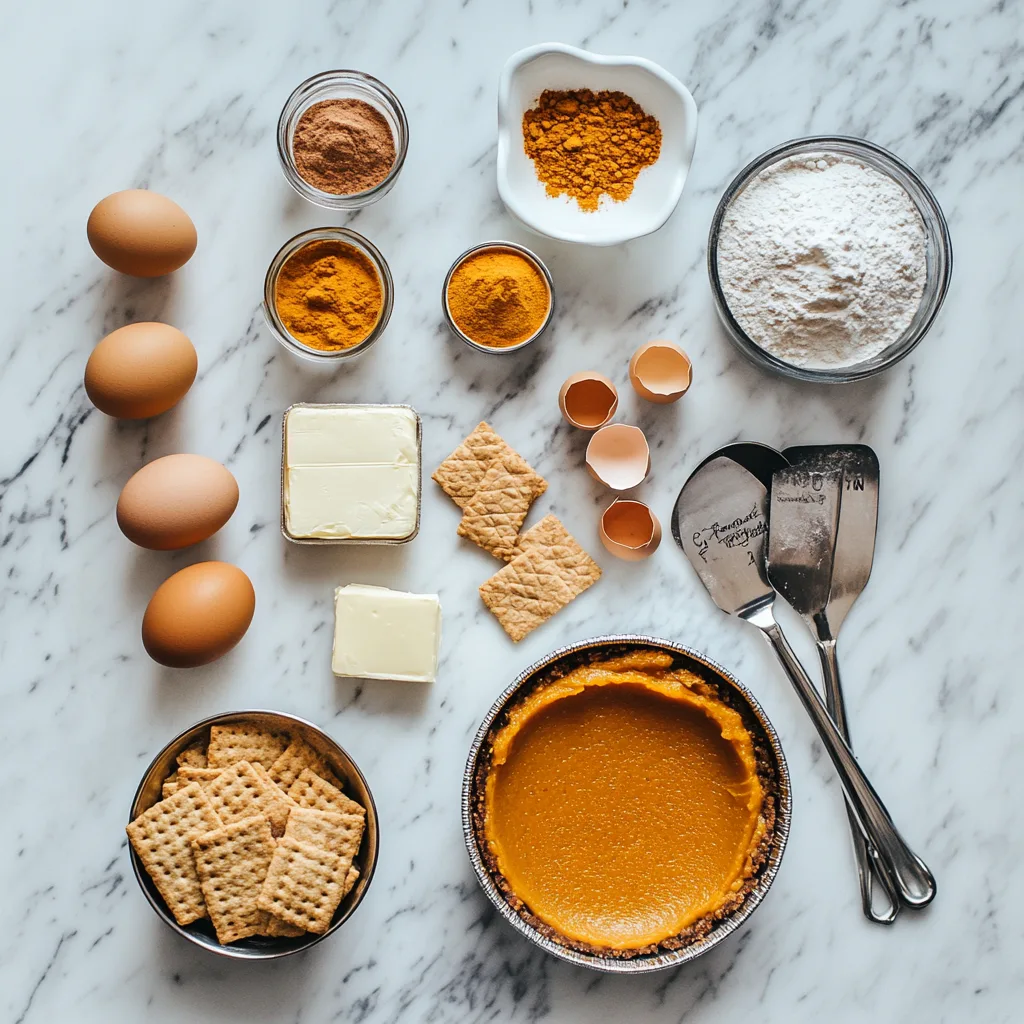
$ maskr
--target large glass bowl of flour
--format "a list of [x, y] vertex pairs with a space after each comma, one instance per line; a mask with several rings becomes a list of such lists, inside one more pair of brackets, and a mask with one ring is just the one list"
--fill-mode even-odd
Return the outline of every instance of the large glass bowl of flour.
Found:
[[873, 376], [902, 359], [925, 337], [943, 303], [950, 279], [952, 255], [947, 222], [932, 192], [909, 166], [881, 147], [860, 139], [838, 136], [819, 136], [795, 140], [771, 149], [744, 168], [726, 189], [713, 218], [708, 246], [708, 269], [717, 310], [728, 334], [746, 356], [767, 369], [801, 380], [841, 383]]

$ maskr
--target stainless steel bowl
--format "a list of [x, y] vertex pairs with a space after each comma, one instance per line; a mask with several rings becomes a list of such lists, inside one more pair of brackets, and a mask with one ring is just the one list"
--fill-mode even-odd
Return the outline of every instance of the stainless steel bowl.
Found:
[[[716, 946], [742, 926], [764, 899], [777, 873], [790, 831], [792, 804], [789, 772], [777, 733], [751, 692], [721, 667], [698, 652], [666, 640], [639, 635], [625, 634], [593, 638], [563, 647], [523, 671], [497, 699], [485, 717], [472, 743], [464, 774], [462, 800], [462, 824], [467, 849], [479, 883], [495, 908], [513, 928], [543, 950], [565, 961], [602, 972], [628, 975], [649, 973], [689, 962]], [[755, 886], [736, 910], [718, 922], [704, 938], [680, 949], [619, 959], [585, 953], [557, 943], [537, 930], [510, 905], [487, 867], [480, 848], [484, 841], [474, 815], [482, 770], [486, 765], [495, 728], [500, 728], [508, 708], [554, 674], [561, 675], [579, 665], [642, 649], [666, 652], [673, 656], [677, 666], [691, 671], [733, 695], [736, 707], [768, 756], [769, 769], [777, 799], [776, 820], [765, 863], [757, 870]]]
[[[943, 303], [950, 282], [952, 263], [952, 248], [947, 222], [935, 196], [912, 168], [886, 149], [862, 139], [843, 136], [813, 136], [790, 141], [769, 150], [743, 168], [725, 190], [712, 220], [708, 246], [708, 270], [716, 309], [728, 335], [744, 355], [761, 367], [791, 378], [821, 383], [846, 383], [870, 377], [887, 369], [908, 355], [923, 339], [932, 325]], [[926, 277], [923, 294], [915, 316], [901, 337], [880, 354], [855, 365], [832, 368], [805, 368], [782, 360], [768, 352], [747, 335], [730, 311], [721, 283], [718, 270], [719, 235], [724, 218], [733, 200], [759, 174], [772, 164], [791, 156], [824, 151], [854, 157], [894, 180], [907, 192], [921, 216], [925, 231], [926, 259]]]
[[218, 943], [209, 920], [204, 919], [187, 926], [180, 926], [168, 909], [134, 850], [128, 847], [133, 871], [141, 889], [158, 916], [174, 931], [192, 943], [219, 955], [238, 960], [268, 960], [283, 957], [311, 947], [341, 928], [361, 902], [372, 881], [378, 855], [378, 818], [373, 798], [363, 775], [348, 753], [328, 735], [311, 723], [289, 714], [262, 710], [251, 710], [216, 715], [197, 723], [170, 741], [153, 760], [144, 774], [131, 805], [129, 822], [159, 801], [163, 781], [176, 767], [176, 756], [209, 730], [210, 726], [243, 721], [300, 735], [324, 756], [332, 771], [345, 783], [348, 794], [366, 809], [366, 827], [360, 850], [354, 861], [361, 874], [355, 886], [341, 902], [327, 931], [321, 935], [308, 934], [295, 938], [276, 938], [254, 937], [224, 946]]
[[[469, 347], [477, 351], [493, 355], [504, 355], [520, 351], [534, 342], [547, 330], [553, 318], [555, 307], [555, 296], [553, 279], [547, 267], [538, 256], [526, 247], [514, 242], [496, 240], [482, 243], [472, 247], [464, 252], [454, 261], [443, 281], [441, 299], [442, 311], [445, 321], [452, 332]], [[506, 249], [511, 250], [526, 258], [542, 275], [547, 285], [549, 296], [549, 306], [544, 320], [534, 333], [522, 341], [514, 345], [499, 347], [488, 346], [475, 341], [458, 327], [451, 313], [448, 301], [449, 284], [453, 275], [460, 265], [470, 257], [480, 252], [493, 249], [497, 250]]]

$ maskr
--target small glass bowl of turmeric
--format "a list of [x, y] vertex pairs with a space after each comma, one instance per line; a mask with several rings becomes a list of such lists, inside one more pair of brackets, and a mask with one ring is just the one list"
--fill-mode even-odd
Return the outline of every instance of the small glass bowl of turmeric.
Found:
[[473, 247], [458, 257], [447, 274], [442, 289], [442, 311], [448, 325], [454, 334], [472, 349], [492, 354], [509, 354], [530, 345], [547, 329], [554, 315], [554, 289], [551, 274], [540, 258], [522, 245], [506, 241], [489, 241]]
[[277, 340], [289, 351], [303, 359], [319, 363], [333, 363], [355, 357], [371, 347], [387, 326], [393, 307], [393, 279], [384, 257], [368, 239], [348, 228], [324, 227], [301, 232], [283, 245], [271, 262], [265, 278], [263, 307], [267, 323]]

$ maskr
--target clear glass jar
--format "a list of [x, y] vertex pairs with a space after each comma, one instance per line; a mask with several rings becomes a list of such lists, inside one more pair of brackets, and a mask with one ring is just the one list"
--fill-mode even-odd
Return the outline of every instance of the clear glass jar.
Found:
[[[712, 219], [708, 247], [708, 271], [717, 312], [730, 338], [743, 353], [757, 365], [788, 377], [811, 382], [845, 383], [870, 377], [890, 367], [908, 355], [924, 338], [944, 301], [951, 275], [952, 251], [947, 221], [934, 195], [912, 168], [884, 148], [858, 138], [839, 136], [815, 136], [790, 141], [768, 151], [743, 168], [726, 189]], [[830, 152], [852, 157], [895, 180], [908, 194], [917, 208], [925, 228], [926, 276], [922, 297], [914, 317], [899, 339], [878, 355], [855, 365], [830, 368], [806, 368], [783, 361], [765, 350], [747, 335], [731, 313], [720, 281], [717, 264], [719, 236], [724, 217], [732, 201], [759, 174], [769, 166], [792, 156], [818, 152]]]
[[[362, 354], [374, 344], [386, 328], [393, 308], [393, 281], [388, 265], [379, 250], [362, 235], [344, 227], [323, 227], [309, 230], [296, 235], [283, 245], [271, 262], [265, 277], [263, 311], [270, 330], [285, 349], [303, 359], [322, 364], [342, 362]], [[345, 349], [321, 350], [310, 348], [290, 334], [277, 312], [276, 291], [278, 276], [283, 266], [290, 257], [308, 244], [319, 240], [337, 240], [352, 246], [366, 257], [376, 270], [382, 293], [382, 305], [378, 320], [366, 338], [354, 346]]]
[[[396, 95], [384, 84], [370, 75], [354, 70], [335, 70], [321, 73], [306, 80], [295, 89], [286, 102], [279, 118], [277, 133], [278, 152], [286, 180], [300, 196], [319, 206], [335, 210], [352, 210], [370, 205], [388, 193], [396, 182], [407, 154], [409, 131], [405, 112]], [[393, 136], [396, 151], [395, 160], [387, 176], [373, 188], [358, 193], [342, 194], [326, 192], [313, 186], [300, 175], [294, 161], [293, 140], [296, 127], [304, 112], [315, 103], [333, 99], [357, 99], [368, 103], [385, 118]]]

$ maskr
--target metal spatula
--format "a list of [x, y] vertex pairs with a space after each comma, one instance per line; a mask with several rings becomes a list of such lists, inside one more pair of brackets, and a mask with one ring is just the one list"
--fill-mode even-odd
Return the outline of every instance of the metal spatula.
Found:
[[787, 642], [773, 615], [775, 593], [766, 576], [765, 551], [768, 532], [768, 490], [758, 478], [729, 458], [717, 456], [703, 463], [684, 484], [673, 511], [672, 533], [716, 604], [724, 611], [749, 621], [759, 628], [779, 658], [834, 765], [862, 832], [886, 862], [905, 903], [922, 907], [934, 895], [934, 884], [926, 870], [898, 833], [888, 813], [829, 714], [815, 688]]
[[[770, 504], [771, 529], [768, 546], [767, 573], [774, 587], [806, 621], [817, 640], [822, 663], [827, 709], [848, 744], [850, 740], [834, 654], [834, 645], [825, 615], [835, 585], [837, 596], [847, 589], [836, 577], [837, 537], [843, 514], [845, 457], [838, 449], [800, 448], [791, 466], [777, 471], [773, 477]], [[848, 804], [864, 914], [875, 923], [891, 924], [898, 914], [900, 903], [896, 883], [862, 835], [853, 810]], [[848, 539], [863, 532], [863, 512], [856, 516], [853, 501], [847, 509], [846, 565], [850, 566], [859, 543]], [[874, 883], [876, 879], [889, 901], [881, 912], [874, 909]], [[831, 658], [824, 653], [825, 634], [831, 644]], [[850, 530], [855, 518], [858, 528]]]

